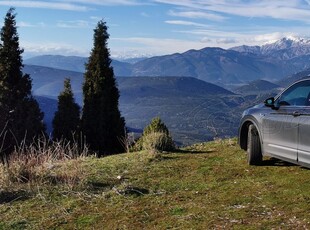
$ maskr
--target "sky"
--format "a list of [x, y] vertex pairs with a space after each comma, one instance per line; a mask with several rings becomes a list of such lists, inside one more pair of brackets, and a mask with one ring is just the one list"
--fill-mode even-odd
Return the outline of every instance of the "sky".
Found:
[[286, 36], [302, 37], [306, 38], [310, 37], [310, 0], [51, 0], [47, 1], [35, 0], [0, 0], [1, 27], [6, 13], [11, 6], [15, 8], [20, 44], [24, 51], [24, 58], [47, 54], [52, 54], [82, 56], [88, 57], [93, 46], [93, 32], [99, 20], [104, 20], [107, 24], [110, 37], [108, 44], [112, 58], [126, 58], [161, 55], [184, 52], [191, 49], [201, 49], [207, 47], [215, 47], [228, 48], [241, 45], [260, 45], [277, 40]]

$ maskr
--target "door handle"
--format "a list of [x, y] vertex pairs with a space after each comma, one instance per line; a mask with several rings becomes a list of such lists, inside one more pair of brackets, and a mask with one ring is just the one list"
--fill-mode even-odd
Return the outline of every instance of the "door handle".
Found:
[[302, 115], [297, 111], [294, 111], [292, 115], [295, 117]]

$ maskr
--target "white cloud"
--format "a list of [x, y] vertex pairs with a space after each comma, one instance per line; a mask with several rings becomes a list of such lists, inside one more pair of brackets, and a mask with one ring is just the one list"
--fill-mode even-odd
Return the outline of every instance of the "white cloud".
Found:
[[251, 37], [246, 38], [244, 39], [246, 43], [254, 43], [262, 45], [263, 44], [268, 43], [272, 43], [284, 37], [292, 36], [294, 34], [290, 33], [286, 33], [274, 32], [275, 33], [262, 34]]
[[150, 3], [141, 2], [136, 0], [50, 0], [52, 1], [44, 0], [15, 0], [11, 1], [7, 0], [0, 0], [0, 6], [19, 7], [29, 8], [52, 9], [56, 10], [77, 11], [88, 11], [93, 10], [93, 8], [88, 7], [92, 5], [109, 6], [127, 6], [146, 5]]
[[40, 27], [44, 27], [46, 26], [45, 23], [42, 22], [34, 24], [27, 22], [21, 21], [17, 23], [17, 26], [21, 28], [28, 27], [33, 27], [31, 28]]
[[201, 40], [201, 42], [206, 43], [214, 42], [211, 40], [213, 39], [211, 39], [207, 37], [203, 37]]
[[208, 27], [207, 25], [193, 22], [188, 21], [176, 20], [169, 20], [164, 22], [168, 24], [179, 25], [191, 26], [202, 27]]
[[[12, 1], [0, 0], [0, 5], [20, 7], [45, 8], [49, 9], [73, 11], [89, 11], [93, 15], [101, 16], [100, 8], [118, 10], [115, 6], [132, 6], [153, 4], [154, 13], [151, 15], [154, 20], [157, 15], [168, 14], [168, 18], [162, 17], [157, 20], [171, 25], [168, 27], [178, 34], [173, 35], [176, 39], [169, 38], [170, 32], [166, 34], [166, 39], [161, 39], [152, 38], [151, 32], [145, 32], [142, 27], [137, 27], [137, 31], [130, 31], [131, 36], [141, 36], [144, 31], [147, 37], [113, 38], [118, 36], [118, 29], [122, 30], [119, 34], [123, 34], [126, 25], [112, 16], [110, 27], [114, 27], [109, 45], [113, 44], [110, 48], [112, 53], [136, 52], [157, 54], [159, 55], [185, 51], [191, 49], [200, 49], [206, 46], [228, 48], [239, 45], [261, 45], [267, 42], [277, 40], [291, 33], [301, 36], [310, 35], [310, 29], [301, 22], [310, 23], [310, 0], [188, 0], [49, 0], [16, 0]], [[42, 43], [40, 44], [23, 43], [26, 52], [31, 52], [39, 54], [45, 53], [88, 56], [90, 48], [85, 51], [80, 47], [68, 44]], [[94, 28], [95, 23], [103, 18], [83, 14], [80, 20], [63, 20], [60, 16], [56, 26], [63, 28]], [[34, 22], [22, 21], [17, 24], [21, 27], [41, 27], [46, 25]], [[148, 11], [142, 8], [136, 16], [149, 17]], [[165, 3], [165, 7], [158, 6]], [[152, 20], [145, 20], [145, 24]], [[129, 7], [123, 7], [122, 9], [129, 9]], [[254, 20], [258, 18], [267, 20]], [[164, 12], [156, 12], [163, 9]], [[156, 27], [156, 33], [160, 32]], [[151, 27], [154, 25], [146, 25]]]
[[144, 5], [146, 4], [145, 1], [129, 0], [58, 0], [58, 1], [70, 3], [90, 4], [93, 5], [102, 5], [106, 6], [119, 5], [131, 6], [140, 5]]
[[103, 19], [102, 17], [95, 16], [91, 16], [90, 19], [95, 21], [99, 21]]
[[213, 14], [208, 12], [196, 11], [184, 11], [176, 12], [172, 10], [171, 10], [167, 13], [171, 16], [173, 16], [197, 19], [197, 18], [206, 19], [214, 21], [222, 21], [226, 19], [228, 19], [227, 18], [217, 14]]
[[150, 17], [150, 15], [145, 12], [141, 12], [140, 15], [143, 17]]
[[238, 40], [234, 38], [219, 38], [221, 39], [216, 39], [216, 43], [221, 44], [234, 44], [238, 43]]
[[[163, 3], [173, 5], [179, 7], [184, 7], [190, 10], [196, 10], [200, 12], [206, 12], [206, 14], [211, 11], [212, 12], [222, 14], [239, 16], [251, 18], [253, 17], [264, 18], [271, 18], [285, 20], [295, 20], [299, 21], [310, 22], [310, 6], [305, 2], [298, 0], [282, 1], [284, 0], [259, 0], [261, 1], [253, 0], [249, 0], [245, 1], [241, 0], [211, 0], [207, 1], [185, 0], [152, 0], [158, 3]], [[186, 17], [186, 14], [182, 16]]]
[[[170, 39], [162, 39], [142, 37], [132, 37], [128, 38], [115, 38], [111, 40], [113, 40], [126, 42], [128, 44], [126, 47], [127, 50], [139, 50], [142, 52], [140, 53], [147, 51], [148, 53], [152, 53], [158, 55], [169, 54], [178, 52], [181, 53], [191, 49], [201, 49], [205, 47], [205, 43], [204, 43], [199, 40], [192, 40]], [[118, 47], [115, 47], [115, 52], [121, 51], [125, 52], [123, 47], [122, 50], [118, 50], [117, 51]], [[113, 52], [113, 48], [111, 46], [111, 52]]]
[[71, 4], [69, 3], [52, 2], [42, 1], [23, 1], [19, 0], [21, 1], [0, 1], [0, 5], [5, 6], [21, 7], [30, 8], [34, 8], [53, 9], [58, 10], [77, 11], [85, 11], [89, 10], [89, 8], [85, 6]]
[[91, 27], [89, 22], [84, 20], [76, 20], [74, 21], [61, 21], [57, 22], [57, 27], [64, 28], [87, 28]]
[[20, 47], [21, 46], [24, 50], [25, 57], [26, 56], [34, 56], [46, 54], [51, 54], [58, 55], [56, 54], [63, 55], [69, 55], [88, 56], [89, 54], [89, 49], [78, 48], [75, 46], [68, 44], [62, 43], [46, 42], [36, 43], [25, 41], [21, 41]]
[[181, 30], [174, 32], [189, 34], [206, 37], [217, 38], [226, 38], [231, 37], [229, 38], [235, 37], [239, 37], [244, 35], [243, 33], [232, 31], [218, 30], [210, 28], [211, 29], [201, 29], [185, 30], [181, 31]]

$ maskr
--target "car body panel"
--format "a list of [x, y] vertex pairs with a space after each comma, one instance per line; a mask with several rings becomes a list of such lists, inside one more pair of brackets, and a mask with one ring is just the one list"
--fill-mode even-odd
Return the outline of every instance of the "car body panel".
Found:
[[300, 117], [299, 134], [298, 153], [298, 160], [301, 162], [303, 162], [310, 165], [310, 147], [309, 149], [310, 143], [310, 108], [305, 108]]
[[239, 143], [242, 149], [247, 150], [247, 134], [248, 127], [252, 124], [254, 124], [259, 134], [261, 145], [262, 155], [269, 156], [305, 166], [310, 167], [310, 78], [296, 82], [287, 88], [274, 98], [270, 98], [263, 104], [259, 104], [244, 111], [240, 122], [239, 131]]
[[291, 108], [283, 107], [277, 110], [273, 110], [272, 112], [266, 113], [262, 120], [262, 127], [264, 139], [264, 151], [274, 156], [278, 156], [292, 160], [297, 162], [297, 156], [298, 134], [298, 129], [299, 117], [296, 117], [292, 114], [298, 110], [298, 108]]

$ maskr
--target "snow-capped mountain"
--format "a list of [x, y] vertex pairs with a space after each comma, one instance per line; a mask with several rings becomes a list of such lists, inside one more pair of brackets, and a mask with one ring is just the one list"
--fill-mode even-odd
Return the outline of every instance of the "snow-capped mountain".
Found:
[[139, 51], [132, 51], [130, 52], [123, 53], [119, 52], [113, 53], [111, 57], [112, 57], [112, 59], [122, 62], [130, 63], [133, 64], [137, 62], [157, 55], [150, 53], [142, 53]]
[[289, 36], [291, 37], [285, 37], [277, 41], [272, 43], [268, 43], [261, 46], [240, 46], [231, 48], [230, 50], [238, 51], [239, 52], [253, 54], [261, 56], [270, 56], [271, 58], [275, 58], [278, 60], [287, 60], [292, 58], [299, 57], [305, 55], [310, 55], [310, 39], [295, 37]]
[[[261, 46], [241, 46], [232, 48], [228, 50], [217, 48], [208, 47], [198, 50], [190, 50], [183, 53], [177, 53], [169, 55], [159, 56], [144, 59], [136, 62], [126, 63], [113, 60], [112, 65], [116, 76], [185, 76], [194, 77], [205, 81], [222, 85], [241, 84], [260, 79], [272, 81], [276, 81], [293, 74], [310, 68], [310, 39], [287, 37], [272, 43], [265, 44]], [[66, 70], [84, 72], [86, 58], [78, 57], [70, 57], [45, 55], [25, 60], [24, 64], [42, 66]]]

